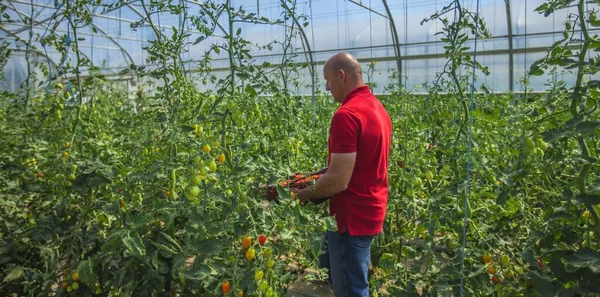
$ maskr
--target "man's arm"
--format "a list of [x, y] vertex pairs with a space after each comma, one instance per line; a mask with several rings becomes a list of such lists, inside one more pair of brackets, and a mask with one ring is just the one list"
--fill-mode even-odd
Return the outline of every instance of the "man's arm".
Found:
[[356, 160], [356, 152], [351, 153], [335, 153], [331, 154], [331, 159], [327, 173], [317, 180], [314, 187], [308, 187], [297, 192], [297, 196], [301, 202], [306, 202], [312, 199], [315, 199], [329, 197], [335, 194], [346, 190], [351, 179]]

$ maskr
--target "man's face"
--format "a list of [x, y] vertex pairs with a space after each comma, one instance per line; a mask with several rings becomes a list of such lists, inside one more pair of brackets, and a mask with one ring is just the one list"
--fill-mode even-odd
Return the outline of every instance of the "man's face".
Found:
[[339, 70], [340, 71], [334, 71], [331, 66], [325, 64], [324, 69], [324, 77], [326, 81], [326, 90], [331, 92], [332, 96], [333, 96], [335, 101], [342, 103], [344, 99], [343, 96], [343, 81], [344, 75], [343, 71]]

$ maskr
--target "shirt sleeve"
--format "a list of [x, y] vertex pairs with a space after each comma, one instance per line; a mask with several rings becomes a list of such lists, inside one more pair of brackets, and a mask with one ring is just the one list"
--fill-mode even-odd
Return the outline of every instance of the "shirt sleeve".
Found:
[[361, 131], [360, 119], [354, 114], [351, 111], [342, 109], [337, 111], [334, 115], [332, 119], [330, 131], [331, 145], [330, 153], [352, 153], [357, 151], [357, 146]]

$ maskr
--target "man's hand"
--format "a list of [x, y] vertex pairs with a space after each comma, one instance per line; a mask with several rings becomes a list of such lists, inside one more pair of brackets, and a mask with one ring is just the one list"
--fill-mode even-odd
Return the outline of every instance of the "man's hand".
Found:
[[301, 190], [290, 188], [290, 190], [302, 204], [306, 204], [309, 200], [328, 197], [332, 196], [347, 189], [347, 188], [352, 176], [356, 159], [356, 153], [345, 153], [341, 154], [332, 154], [327, 173], [317, 180], [315, 185]]
[[291, 191], [292, 198], [298, 199], [298, 200], [302, 206], [308, 203], [311, 198], [312, 200], [310, 193], [311, 187], [307, 187], [307, 188], [300, 190], [294, 188], [290, 188], [290, 193]]

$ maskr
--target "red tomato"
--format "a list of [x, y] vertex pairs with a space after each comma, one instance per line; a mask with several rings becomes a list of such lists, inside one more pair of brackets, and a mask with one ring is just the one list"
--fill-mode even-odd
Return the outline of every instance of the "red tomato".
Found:
[[258, 237], [259, 243], [262, 247], [265, 243], [267, 239], [264, 235], [261, 235]]

